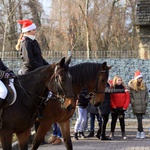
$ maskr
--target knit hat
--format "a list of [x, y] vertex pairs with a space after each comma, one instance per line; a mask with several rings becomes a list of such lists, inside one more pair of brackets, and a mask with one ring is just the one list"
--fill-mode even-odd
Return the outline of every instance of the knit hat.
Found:
[[134, 75], [134, 79], [137, 79], [143, 77], [143, 76], [139, 70], [135, 72]]
[[22, 31], [23, 33], [36, 29], [36, 25], [30, 20], [18, 20], [18, 23], [22, 25]]

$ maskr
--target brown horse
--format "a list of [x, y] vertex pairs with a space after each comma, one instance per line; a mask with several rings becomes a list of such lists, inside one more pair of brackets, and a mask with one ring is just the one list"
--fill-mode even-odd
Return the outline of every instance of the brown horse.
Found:
[[[17, 94], [17, 98], [14, 104], [10, 106], [3, 109], [2, 118], [3, 127], [0, 130], [0, 136], [3, 150], [11, 150], [12, 140], [12, 136], [15, 132], [18, 139], [19, 145], [21, 150], [27, 150], [28, 148], [28, 141], [30, 133], [30, 129], [33, 125], [37, 117], [38, 108], [39, 108], [43, 101], [44, 102], [47, 98], [48, 92], [50, 89], [53, 93], [53, 99], [58, 99], [62, 101], [61, 105], [62, 105], [63, 108], [72, 108], [71, 103], [73, 99], [72, 86], [72, 80], [71, 76], [69, 72], [69, 67], [70, 59], [68, 59], [65, 63], [65, 58], [62, 58], [59, 63], [54, 63], [50, 65], [39, 68], [33, 71], [28, 74], [20, 76], [17, 76], [14, 82], [14, 84], [16, 88]], [[51, 83], [53, 86], [53, 88], [50, 88]], [[47, 85], [49, 85], [49, 88], [47, 88]]]
[[[73, 66], [69, 69], [72, 76], [73, 84], [73, 93], [77, 95], [81, 90], [84, 85], [86, 85], [89, 91], [93, 93], [94, 97], [90, 102], [94, 105], [97, 106], [101, 104], [99, 103], [102, 103], [104, 99], [104, 94], [105, 88], [107, 81], [110, 67], [108, 67], [106, 62], [105, 62], [101, 64], [99, 63], [83, 63], [76, 65]], [[70, 135], [70, 119], [75, 111], [75, 107], [76, 101], [73, 102], [73, 109], [69, 110], [65, 110], [60, 107], [60, 102], [58, 101], [54, 101], [50, 100], [45, 107], [43, 113], [43, 117], [44, 117], [41, 121], [35, 138], [33, 142], [32, 150], [36, 150], [39, 146], [45, 135], [50, 128], [53, 123], [58, 122], [60, 126], [62, 133], [65, 145], [67, 150], [73, 150], [72, 143]]]

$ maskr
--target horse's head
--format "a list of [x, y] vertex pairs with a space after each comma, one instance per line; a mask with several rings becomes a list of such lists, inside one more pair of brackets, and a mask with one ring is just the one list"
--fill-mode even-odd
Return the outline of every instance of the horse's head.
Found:
[[90, 101], [90, 103], [94, 105], [94, 106], [98, 106], [99, 105], [104, 101], [105, 93], [105, 89], [107, 82], [109, 73], [109, 69], [113, 66], [107, 66], [107, 63], [105, 62], [101, 64], [100, 69], [98, 73], [95, 86], [94, 91], [95, 92], [91, 93], [92, 97]]
[[47, 86], [49, 90], [54, 94], [51, 95], [53, 95], [51, 99], [59, 100], [61, 103], [61, 107], [68, 110], [73, 109], [71, 108], [75, 107], [73, 103], [74, 101], [74, 97], [72, 89], [72, 77], [69, 71], [69, 65], [71, 61], [71, 57], [70, 56], [66, 62], [65, 61], [65, 57], [64, 57], [57, 63], [55, 63], [55, 66], [54, 73], [47, 83]]

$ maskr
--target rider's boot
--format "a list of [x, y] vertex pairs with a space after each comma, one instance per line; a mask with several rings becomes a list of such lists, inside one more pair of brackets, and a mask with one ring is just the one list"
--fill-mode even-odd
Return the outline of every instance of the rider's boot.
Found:
[[2, 127], [2, 119], [1, 116], [2, 118], [3, 107], [3, 103], [4, 99], [0, 98], [0, 130]]
[[[0, 110], [3, 106], [3, 103], [4, 99], [0, 98]], [[0, 117], [1, 117], [1, 116], [0, 115]]]

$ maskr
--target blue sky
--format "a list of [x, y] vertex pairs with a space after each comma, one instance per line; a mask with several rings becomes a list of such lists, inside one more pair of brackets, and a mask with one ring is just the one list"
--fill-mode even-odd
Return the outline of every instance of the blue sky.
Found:
[[50, 12], [50, 10], [51, 0], [39, 0], [43, 6], [44, 9], [46, 14], [48, 15]]

